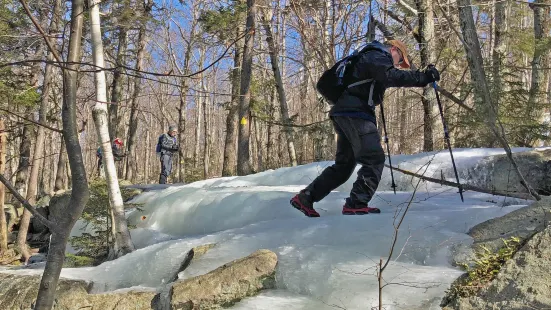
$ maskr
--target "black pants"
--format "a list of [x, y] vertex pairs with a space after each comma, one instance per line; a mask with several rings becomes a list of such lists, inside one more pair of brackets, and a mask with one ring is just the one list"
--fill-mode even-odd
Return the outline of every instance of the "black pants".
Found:
[[331, 118], [338, 137], [335, 164], [325, 169], [307, 188], [310, 192], [311, 196], [315, 202], [320, 201], [333, 190], [347, 181], [353, 173], [357, 163], [362, 165], [358, 172], [357, 179], [353, 185], [350, 195], [353, 205], [366, 205], [372, 198], [379, 184], [384, 166], [385, 158], [384, 152], [380, 143], [381, 139], [378, 132], [377, 127], [374, 123], [364, 119], [340, 116], [335, 116]]
[[168, 176], [170, 175], [172, 168], [172, 156], [167, 154], [162, 154], [160, 158], [161, 166], [161, 171], [160, 175], [159, 184], [166, 184]]

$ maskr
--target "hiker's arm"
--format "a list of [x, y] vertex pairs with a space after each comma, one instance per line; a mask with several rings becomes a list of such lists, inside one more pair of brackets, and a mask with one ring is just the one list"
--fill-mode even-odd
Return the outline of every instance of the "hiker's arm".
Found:
[[366, 62], [362, 65], [367, 69], [366, 79], [370, 77], [383, 84], [387, 87], [424, 87], [430, 82], [424, 72], [419, 71], [401, 70], [396, 68], [393, 64], [391, 58], [381, 53], [372, 53], [371, 55], [367, 55], [360, 60], [360, 62]]

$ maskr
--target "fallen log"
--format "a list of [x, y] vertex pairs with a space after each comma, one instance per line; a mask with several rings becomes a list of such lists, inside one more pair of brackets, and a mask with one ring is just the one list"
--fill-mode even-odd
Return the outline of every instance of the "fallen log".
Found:
[[[442, 179], [438, 179], [421, 175], [413, 172], [401, 169], [396, 167], [392, 167], [392, 169], [401, 173], [419, 178], [423, 180], [447, 186], [459, 188], [459, 185], [465, 192], [466, 190], [489, 194], [508, 197], [518, 198], [528, 200], [535, 200], [533, 196], [527, 193], [497, 190], [495, 189], [487, 189], [467, 184], [462, 184], [460, 185], [454, 182]], [[389, 165], [385, 164], [386, 168], [391, 168]]]

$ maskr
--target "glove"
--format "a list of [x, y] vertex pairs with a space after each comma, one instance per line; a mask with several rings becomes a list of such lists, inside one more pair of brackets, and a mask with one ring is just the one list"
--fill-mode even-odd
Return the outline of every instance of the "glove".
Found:
[[429, 82], [430, 83], [441, 80], [440, 79], [440, 74], [439, 72], [434, 65], [430, 64], [424, 72]]
[[172, 146], [172, 150], [174, 151], [178, 151], [179, 150], [179, 146], [175, 144], [173, 145]]

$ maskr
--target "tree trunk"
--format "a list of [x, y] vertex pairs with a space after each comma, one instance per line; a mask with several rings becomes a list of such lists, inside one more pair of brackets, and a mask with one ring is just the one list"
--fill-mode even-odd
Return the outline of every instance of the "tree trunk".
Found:
[[[271, 122], [267, 124], [267, 141], [266, 145], [267, 163], [267, 169], [274, 169], [276, 166], [275, 149], [274, 144], [277, 138], [276, 135], [275, 128], [274, 124]], [[270, 111], [269, 109], [270, 116], [270, 120], [276, 121], [275, 104], [276, 98], [276, 91], [275, 89], [271, 92], [270, 99]]]
[[[548, 65], [549, 52], [551, 48], [551, 40], [549, 40], [550, 24], [550, 8], [551, 0], [536, 0], [530, 5], [533, 10], [534, 18], [534, 34], [535, 44], [534, 53], [532, 61], [532, 65], [531, 84], [529, 93], [527, 117], [536, 121], [540, 120], [545, 103], [546, 81], [547, 83], [546, 73], [550, 70], [546, 68]], [[535, 140], [527, 137], [527, 141]]]
[[[32, 130], [33, 126], [27, 123], [24, 127], [21, 138], [21, 142], [19, 152], [19, 164], [17, 170], [16, 176], [15, 187], [20, 195], [25, 196], [27, 189], [27, 180], [29, 171], [31, 152], [31, 142]], [[27, 115], [30, 115], [32, 113], [29, 107]]]
[[241, 75], [239, 109], [239, 120], [240, 124], [239, 128], [238, 143], [237, 171], [238, 175], [246, 175], [251, 173], [250, 152], [250, 103], [251, 97], [250, 88], [252, 71], [253, 49], [255, 32], [256, 4], [256, 0], [247, 0], [247, 11], [246, 32]]
[[56, 175], [54, 185], [54, 192], [56, 192], [65, 189], [66, 180], [66, 171], [67, 159], [66, 152], [65, 143], [62, 136], [62, 138], [61, 143], [59, 151], [57, 167]]
[[[204, 78], [202, 73], [199, 78], [200, 80], [200, 87], [201, 91], [196, 94], [197, 101], [196, 104], [196, 114], [195, 112], [196, 118], [195, 136], [194, 155], [194, 160], [193, 167], [196, 168], [198, 167], [200, 148], [200, 142], [202, 123], [203, 109], [204, 101], [206, 100], [204, 90]], [[201, 69], [204, 65], [205, 55], [205, 48], [203, 45], [200, 50], [199, 66]]]
[[289, 116], [289, 110], [282, 78], [279, 66], [279, 59], [276, 47], [274, 43], [274, 39], [270, 24], [270, 21], [272, 16], [270, 7], [264, 11], [264, 13], [262, 17], [265, 31], [266, 31], [266, 40], [268, 44], [273, 73], [275, 78], [280, 107], [281, 119], [284, 125], [283, 129], [286, 135], [289, 157], [292, 166], [297, 166], [296, 153], [294, 143], [294, 135], [293, 128], [290, 126], [292, 123]]
[[[136, 137], [138, 126], [138, 100], [141, 90], [141, 81], [140, 74], [138, 73], [134, 80], [134, 87], [131, 106], [130, 117], [130, 122], [127, 136], [127, 140], [126, 173], [125, 178], [134, 183], [137, 173], [137, 163], [136, 158], [137, 154], [136, 149]], [[146, 38], [146, 20], [143, 20], [140, 26], [138, 37], [137, 56], [135, 69], [136, 67], [137, 73], [142, 70], [145, 52]], [[144, 1], [143, 12], [144, 19], [149, 17], [152, 6], [149, 1]]]
[[[65, 256], [65, 248], [70, 232], [76, 221], [80, 217], [89, 197], [88, 184], [82, 156], [82, 151], [78, 142], [76, 114], [78, 65], [71, 64], [67, 66], [73, 70], [63, 70], [64, 98], [62, 112], [64, 137], [72, 173], [72, 194], [66, 209], [57, 214], [53, 213], [55, 223], [62, 228], [60, 232], [52, 233], [47, 262], [42, 277], [34, 310], [50, 310], [53, 306], [57, 285]], [[72, 5], [70, 33], [67, 62], [80, 62], [83, 18], [83, 0], [73, 0]]]
[[202, 109], [203, 109], [204, 129], [203, 153], [203, 179], [208, 179], [209, 171], [209, 162], [210, 158], [209, 149], [209, 121], [208, 100], [207, 93], [208, 89], [206, 83], [202, 82], [203, 85], [202, 90], [206, 93], [202, 94], [203, 98]]
[[479, 100], [478, 105], [483, 113], [481, 118], [485, 121], [491, 131], [503, 147], [512, 165], [522, 184], [527, 190], [531, 194], [539, 201], [540, 197], [525, 180], [517, 165], [516, 161], [513, 159], [511, 150], [509, 145], [505, 138], [504, 130], [500, 123], [498, 125], [497, 113], [494, 106], [487, 83], [482, 58], [480, 45], [477, 34], [474, 22], [472, 9], [470, 0], [458, 0], [461, 30], [463, 35], [464, 45], [468, 63], [476, 95]]
[[[125, 216], [123, 199], [120, 191], [114, 159], [109, 136], [108, 119], [106, 99], [107, 92], [105, 75], [105, 71], [99, 71], [95, 73], [96, 91], [96, 97], [97, 101], [92, 111], [97, 134], [101, 148], [110, 203], [112, 211], [112, 231], [114, 244], [110, 254], [110, 258], [117, 258], [133, 251], [134, 246], [131, 240]], [[94, 65], [99, 68], [104, 68], [104, 56], [100, 24], [99, 3], [94, 0], [89, 0], [90, 16], [90, 27]]]
[[[8, 250], [7, 237], [7, 225], [6, 218], [4, 210], [5, 194], [5, 187], [2, 182], [0, 185], [0, 256]], [[5, 173], [6, 154], [7, 138], [7, 134], [5, 130], [4, 119], [0, 117], [0, 173], [3, 174]]]
[[[237, 152], [236, 148], [237, 132], [237, 126], [239, 121], [238, 114], [238, 107], [240, 88], [240, 78], [242, 59], [243, 40], [238, 40], [235, 45], [234, 56], [234, 65], [231, 73], [232, 93], [232, 97], [229, 106], [226, 121], [226, 133], [224, 147], [224, 154], [222, 172], [222, 176], [232, 176], [236, 174], [236, 169]], [[237, 27], [237, 36], [242, 31], [242, 27]]]
[[[424, 68], [435, 61], [435, 49], [434, 26], [434, 14], [431, 0], [417, 0], [416, 3], [418, 12], [419, 26], [420, 44], [421, 66]], [[424, 152], [429, 152], [434, 149], [433, 140], [433, 130], [435, 118], [433, 114], [435, 97], [434, 91], [430, 85], [427, 85], [423, 90], [422, 102], [424, 114], [424, 119], [423, 134], [424, 132], [423, 149]]]
[[[179, 183], [185, 183], [185, 173], [186, 175], [185, 162], [186, 158], [185, 156], [185, 152], [187, 144], [188, 138], [186, 135], [187, 100], [187, 96], [189, 88], [187, 77], [181, 80], [180, 93], [179, 118], [178, 121], [178, 140], [181, 146], [185, 146], [179, 148], [179, 160], [178, 164], [179, 170]], [[188, 74], [189, 72], [191, 58], [193, 46], [189, 44], [184, 56], [183, 72], [180, 74]], [[191, 30], [191, 36], [193, 36], [195, 31], [195, 23], [194, 23]], [[190, 40], [194, 40], [191, 37]]]
[[148, 127], [146, 130], [146, 144], [145, 153], [144, 157], [145, 157], [144, 178], [144, 183], [147, 184], [149, 183], [150, 167], [150, 160], [151, 152], [149, 148], [147, 146], [151, 145], [151, 131], [153, 128], [152, 116], [150, 114], [149, 118]]
[[[119, 107], [123, 94], [123, 69], [118, 66], [114, 71], [113, 77], [111, 99], [112, 104], [109, 107], [109, 136], [113, 139], [120, 136], [120, 128], [121, 116], [119, 116]], [[116, 66], [125, 65], [125, 57], [127, 46], [127, 29], [123, 26], [119, 26], [118, 37], [118, 47], [116, 59]]]
[[[399, 146], [399, 153], [402, 154], [408, 154], [408, 140], [406, 136], [408, 131], [407, 130], [407, 117], [408, 111], [407, 106], [405, 102], [400, 102], [399, 104], [400, 118], [400, 123]], [[405, 90], [402, 90], [402, 97], [405, 97]]]
[[[26, 195], [26, 200], [34, 206], [38, 190], [38, 180], [39, 172], [41, 167], [40, 163], [43, 157], [44, 153], [45, 128], [42, 126], [37, 126], [36, 140], [35, 142], [33, 160], [30, 173]], [[43, 82], [43, 86], [38, 121], [41, 123], [46, 123], [47, 114], [49, 103], [50, 84], [53, 72], [53, 66], [46, 63]], [[30, 222], [31, 213], [26, 209], [24, 209], [20, 222], [17, 242], [23, 258], [25, 262], [30, 258], [30, 254], [26, 249], [26, 242], [28, 229]], [[56, 33], [58, 26], [58, 18], [61, 4], [59, 0], [55, 0], [52, 17], [49, 29], [51, 34]], [[47, 58], [49, 62], [54, 60], [53, 53], [49, 52]]]
[[494, 42], [492, 52], [492, 62], [493, 70], [492, 74], [493, 80], [493, 96], [496, 101], [496, 109], [499, 110], [503, 87], [502, 82], [502, 72], [507, 51], [506, 39], [508, 28], [508, 19], [510, 4], [509, 0], [495, 2], [495, 17]]

